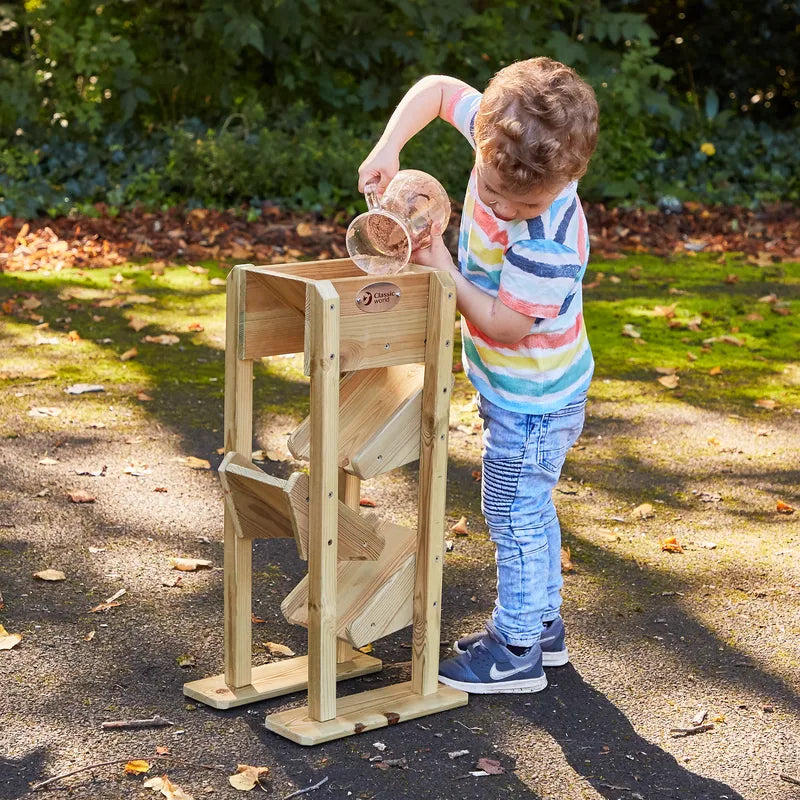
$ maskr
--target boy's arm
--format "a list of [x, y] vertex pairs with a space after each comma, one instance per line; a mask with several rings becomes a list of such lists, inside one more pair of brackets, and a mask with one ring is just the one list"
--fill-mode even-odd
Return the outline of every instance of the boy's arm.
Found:
[[445, 118], [446, 110], [453, 97], [464, 88], [471, 88], [459, 79], [441, 75], [430, 75], [417, 82], [405, 95], [391, 116], [381, 137], [369, 155], [359, 168], [359, 191], [363, 192], [365, 185], [372, 182], [378, 185], [380, 195], [399, 168], [399, 154], [405, 144], [417, 133], [437, 117]]
[[457, 308], [462, 315], [490, 338], [499, 343], [510, 344], [518, 342], [530, 332], [533, 325], [534, 319], [505, 305], [500, 299], [488, 294], [473, 284], [460, 273], [444, 243], [441, 234], [434, 233], [430, 247], [413, 253], [412, 259], [414, 263], [449, 271], [455, 280], [457, 297]]

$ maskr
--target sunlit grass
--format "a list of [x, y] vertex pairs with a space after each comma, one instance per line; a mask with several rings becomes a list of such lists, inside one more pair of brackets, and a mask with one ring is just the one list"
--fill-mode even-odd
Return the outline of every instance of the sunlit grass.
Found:
[[[0, 274], [0, 299], [16, 298], [17, 308], [2, 317], [2, 373], [51, 368], [57, 376], [33, 383], [22, 375], [0, 381], [5, 391], [4, 415], [26, 415], [32, 389], [36, 385], [36, 404], [59, 403], [84, 422], [113, 399], [118, 413], [137, 418], [155, 410], [162, 419], [205, 427], [219, 427], [224, 375], [225, 271], [213, 262], [203, 265], [207, 272], [155, 263], [104, 269], [76, 269], [50, 273], [37, 272]], [[681, 402], [742, 412], [766, 397], [782, 407], [800, 407], [800, 335], [796, 321], [800, 308], [800, 264], [755, 267], [741, 259], [700, 256], [669, 259], [637, 255], [614, 261], [593, 261], [586, 278], [585, 317], [597, 367], [590, 395], [595, 399], [622, 402]], [[307, 379], [303, 376], [301, 356], [268, 358], [256, 369], [256, 409], [299, 417], [308, 412]], [[474, 420], [473, 391], [463, 373], [458, 373], [451, 412], [452, 424], [470, 424]], [[70, 397], [63, 391], [70, 383], [104, 384], [105, 396]], [[658, 384], [659, 368], [677, 370], [679, 386], [671, 390]], [[145, 336], [178, 335], [179, 342], [170, 346], [144, 342]], [[18, 306], [29, 296], [41, 300], [41, 306], [22, 312]], [[32, 428], [46, 427], [47, 419], [29, 418]], [[632, 326], [639, 339], [622, 336], [626, 324]], [[138, 354], [125, 362], [119, 357], [135, 348]], [[68, 332], [76, 330], [79, 340], [69, 341]], [[43, 339], [56, 339], [57, 344], [36, 344]], [[773, 294], [777, 302], [758, 302]], [[142, 391], [154, 400], [137, 399]], [[141, 326], [138, 331], [129, 326], [133, 320]]]

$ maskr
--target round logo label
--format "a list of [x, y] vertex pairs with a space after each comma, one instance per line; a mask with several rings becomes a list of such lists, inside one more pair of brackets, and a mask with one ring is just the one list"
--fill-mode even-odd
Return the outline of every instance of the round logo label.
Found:
[[386, 311], [394, 307], [399, 303], [401, 294], [399, 287], [391, 282], [376, 282], [363, 287], [357, 294], [355, 298], [355, 303], [360, 310], [369, 313], [374, 313]]

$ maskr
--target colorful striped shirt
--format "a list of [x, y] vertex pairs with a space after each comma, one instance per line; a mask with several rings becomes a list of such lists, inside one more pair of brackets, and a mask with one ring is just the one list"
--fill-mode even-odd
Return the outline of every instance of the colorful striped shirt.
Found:
[[[479, 198], [474, 169], [467, 186], [459, 237], [458, 258], [460, 273], [475, 285], [513, 310], [532, 317], [530, 332], [515, 344], [496, 342], [468, 320], [462, 317], [463, 362], [466, 374], [483, 397], [506, 410], [529, 414], [553, 413], [579, 398], [588, 388], [595, 366], [584, 326], [581, 282], [588, 264], [589, 242], [586, 221], [577, 193], [577, 181], [569, 184], [542, 215], [531, 219], [500, 220]], [[482, 94], [465, 87], [448, 105], [446, 117], [475, 148], [474, 122]]]

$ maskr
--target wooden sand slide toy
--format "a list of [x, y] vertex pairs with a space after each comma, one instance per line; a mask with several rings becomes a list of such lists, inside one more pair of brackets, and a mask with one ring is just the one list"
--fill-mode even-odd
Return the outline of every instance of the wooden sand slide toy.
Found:
[[[456, 287], [448, 274], [417, 267], [385, 280], [363, 273], [348, 259], [261, 267], [240, 264], [229, 273], [227, 294], [225, 397], [225, 456], [219, 471], [225, 498], [224, 563], [225, 673], [184, 684], [184, 694], [216, 708], [227, 708], [307, 689], [308, 706], [267, 716], [265, 727], [300, 744], [311, 745], [465, 705], [467, 694], [438, 683], [447, 449]], [[270, 476], [252, 463], [252, 363], [256, 358], [301, 352], [310, 382], [310, 415], [288, 439], [294, 457], [309, 460], [309, 473], [295, 472], [286, 481]], [[252, 538], [294, 538], [300, 558], [308, 561], [308, 573], [280, 606], [288, 621], [308, 628], [308, 655], [254, 667], [251, 661]], [[407, 528], [359, 511], [360, 482], [415, 460], [419, 458], [418, 527]], [[336, 681], [381, 670], [381, 661], [356, 649], [413, 623], [411, 681], [336, 698]]]

